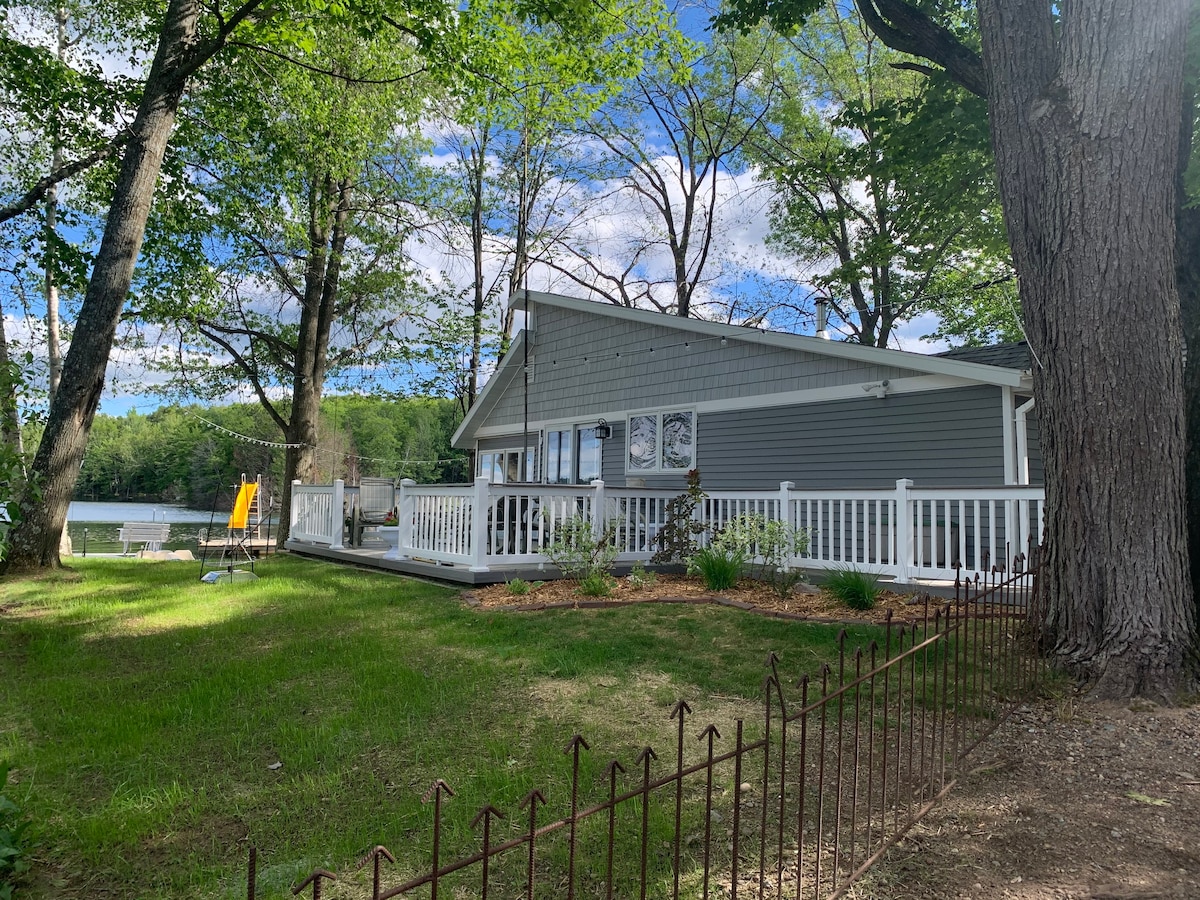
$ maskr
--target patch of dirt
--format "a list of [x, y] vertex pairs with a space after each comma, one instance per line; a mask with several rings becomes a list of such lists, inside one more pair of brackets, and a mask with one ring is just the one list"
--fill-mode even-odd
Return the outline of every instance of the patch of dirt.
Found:
[[972, 772], [853, 891], [861, 900], [958, 900], [962, 898], [1011, 898], [1015, 900], [1117, 900], [1200, 897], [1200, 708], [1162, 708], [1139, 702], [1131, 707], [1072, 700], [1023, 707], [975, 753]]
[[924, 614], [924, 604], [917, 593], [882, 591], [873, 609], [861, 611], [851, 609], [835, 597], [810, 585], [800, 584], [787, 598], [781, 598], [770, 585], [744, 577], [735, 589], [716, 593], [707, 590], [700, 579], [692, 576], [659, 573], [652, 585], [638, 587], [627, 577], [619, 578], [611, 594], [605, 598], [581, 595], [574, 580], [558, 580], [535, 584], [527, 594], [514, 594], [506, 583], [474, 589], [466, 594], [469, 603], [485, 608], [508, 608], [520, 611], [529, 611], [561, 606], [585, 608], [648, 602], [712, 602], [747, 609], [753, 609], [780, 617], [846, 623], [883, 623], [890, 611], [895, 619], [919, 620]]

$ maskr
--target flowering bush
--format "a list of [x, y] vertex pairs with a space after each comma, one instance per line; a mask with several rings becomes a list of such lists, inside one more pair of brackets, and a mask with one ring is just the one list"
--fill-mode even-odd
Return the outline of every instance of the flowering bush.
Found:
[[382, 524], [385, 526], [398, 526], [399, 522], [397, 511], [391, 510], [385, 517]]

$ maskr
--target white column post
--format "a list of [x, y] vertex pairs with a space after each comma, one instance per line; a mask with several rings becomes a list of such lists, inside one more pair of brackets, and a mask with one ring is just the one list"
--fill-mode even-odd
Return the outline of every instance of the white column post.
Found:
[[793, 518], [790, 513], [791, 492], [795, 487], [794, 482], [790, 481], [781, 481], [779, 485], [779, 519], [785, 523], [794, 524]]
[[412, 541], [415, 524], [415, 499], [411, 489], [418, 485], [413, 479], [401, 479], [398, 486], [399, 495], [397, 499], [398, 511], [398, 559], [409, 559], [412, 547]]
[[911, 479], [903, 478], [896, 481], [896, 539], [898, 552], [896, 582], [900, 584], [910, 583], [915, 562], [915, 539], [913, 522], [914, 512], [909, 492], [914, 483]]
[[[795, 525], [791, 512], [791, 492], [795, 486], [793, 481], [781, 481], [779, 485], [779, 520], [789, 525]], [[794, 553], [795, 548], [791, 547], [784, 563], [784, 569], [790, 567], [795, 560]]]
[[474, 479], [474, 493], [471, 516], [471, 556], [473, 563], [468, 570], [472, 572], [486, 572], [490, 569], [487, 564], [489, 519], [492, 513], [490, 506], [490, 482], [488, 476], [479, 476]]
[[604, 511], [605, 501], [605, 482], [601, 479], [595, 479], [589, 483], [594, 490], [592, 501], [592, 528], [593, 538], [598, 542], [604, 533], [605, 515]]
[[[301, 484], [301, 479], [293, 479], [292, 484], [292, 491], [290, 497], [290, 507], [289, 514], [290, 518], [289, 527], [289, 540], [294, 536], [299, 519], [298, 512], [298, 499], [299, 493], [295, 488]], [[305, 529], [305, 535], [309, 531]]]
[[333, 482], [333, 494], [331, 511], [332, 523], [330, 549], [343, 549], [343, 536], [345, 524], [345, 507], [344, 480], [338, 479]]

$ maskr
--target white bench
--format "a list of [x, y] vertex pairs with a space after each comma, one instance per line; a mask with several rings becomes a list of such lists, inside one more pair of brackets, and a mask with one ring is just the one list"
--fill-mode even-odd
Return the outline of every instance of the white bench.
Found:
[[126, 522], [119, 530], [118, 539], [123, 545], [122, 555], [128, 555], [130, 544], [137, 543], [143, 543], [143, 550], [155, 551], [162, 549], [162, 544], [168, 540], [170, 525], [166, 523], [156, 523]]

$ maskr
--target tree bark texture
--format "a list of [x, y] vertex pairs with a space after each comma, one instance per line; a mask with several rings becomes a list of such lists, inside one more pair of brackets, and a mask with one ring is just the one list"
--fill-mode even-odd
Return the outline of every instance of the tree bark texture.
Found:
[[978, 0], [991, 121], [1001, 192], [1032, 350], [1036, 357], [1035, 388], [1047, 478], [1047, 531], [1043, 584], [1050, 602], [1045, 641], [1053, 661], [1094, 682], [1098, 696], [1170, 698], [1195, 684], [1195, 621], [1186, 550], [1182, 342], [1174, 252], [1177, 171], [1184, 44], [1189, 0], [1107, 0], [1061, 5], [1056, 23], [1047, 0]]
[[59, 566], [59, 544], [70, 500], [104, 384], [106, 366], [143, 238], [155, 187], [186, 79], [186, 67], [196, 39], [199, 7], [195, 0], [170, 0], [157, 49], [124, 153], [99, 252], [78, 318], [78, 325], [63, 363], [62, 376], [31, 471], [32, 486], [21, 499], [21, 521], [15, 532], [5, 570], [9, 572]]
[[[1187, 195], [1186, 174], [1190, 159], [1200, 90], [1200, 67], [1195, 49], [1189, 46], [1185, 61], [1185, 71], [1176, 190], [1177, 203], [1176, 222], [1176, 269], [1183, 323], [1185, 348], [1191, 348], [1186, 357], [1184, 377], [1187, 431], [1186, 465], [1188, 540], [1193, 596], [1200, 603], [1200, 204], [1191, 203]], [[1189, 36], [1194, 39], [1200, 32], [1200, 2], [1193, 1]]]

